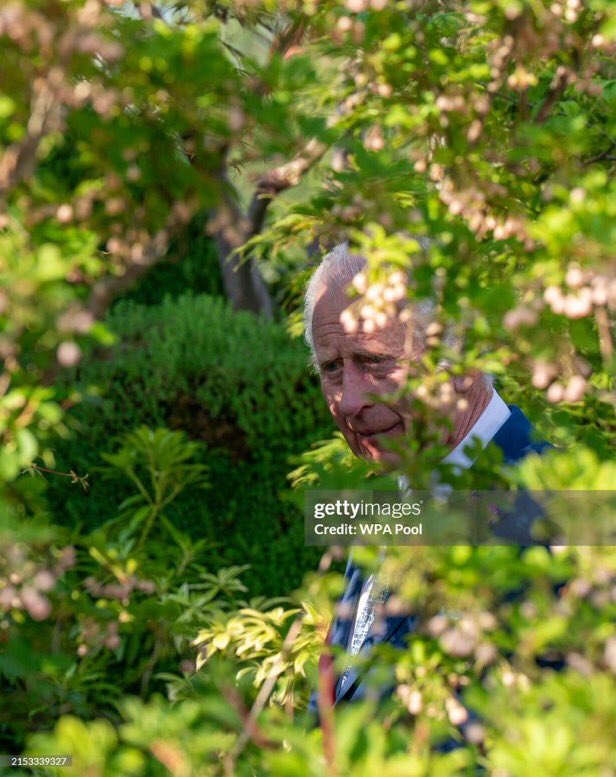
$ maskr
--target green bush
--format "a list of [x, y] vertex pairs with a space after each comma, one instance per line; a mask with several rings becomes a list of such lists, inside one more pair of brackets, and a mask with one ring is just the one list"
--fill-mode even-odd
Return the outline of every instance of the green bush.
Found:
[[150, 307], [125, 302], [116, 306], [107, 323], [118, 338], [114, 346], [85, 360], [75, 373], [67, 375], [67, 385], [77, 386], [84, 398], [66, 415], [72, 436], [54, 441], [57, 467], [90, 474], [90, 493], [68, 489], [64, 478], [50, 482], [50, 498], [56, 522], [93, 528], [109, 517], [105, 511], [125, 494], [120, 486], [103, 481], [92, 468], [103, 463], [100, 455], [113, 448], [113, 438], [142, 424], [185, 430], [200, 446], [200, 461], [208, 466], [211, 488], [201, 494], [182, 494], [169, 511], [176, 526], [194, 538], [210, 540], [212, 568], [249, 562], [252, 566], [244, 578], [251, 593], [271, 595], [287, 592], [300, 583], [304, 570], [314, 567], [319, 553], [304, 546], [302, 519], [292, 507], [280, 505], [279, 493], [285, 488], [290, 456], [329, 434], [331, 424], [317, 382], [307, 367], [307, 350], [297, 341], [291, 341], [282, 325], [264, 323], [248, 313], [233, 313], [222, 299], [188, 295]]
[[[168, 518], [173, 503], [182, 493], [209, 488], [207, 468], [193, 461], [200, 445], [187, 439], [184, 432], [142, 427], [121, 437], [118, 449], [105, 456], [104, 476], [116, 483], [125, 483], [131, 496], [108, 504], [110, 517], [90, 532], [60, 528], [41, 518], [24, 520], [0, 506], [0, 752], [14, 752], [23, 746], [28, 733], [49, 730], [60, 716], [71, 715], [88, 720], [101, 716], [117, 725], [120, 721], [116, 705], [125, 693], [147, 700], [152, 693], [160, 693], [169, 679], [169, 695], [181, 694], [197, 663], [193, 641], [199, 630], [217, 628], [236, 611], [255, 614], [241, 622], [242, 636], [253, 639], [268, 629], [267, 649], [281, 643], [275, 632], [284, 619], [280, 605], [286, 598], [245, 597], [246, 588], [239, 577], [245, 566], [224, 567], [213, 574], [202, 565], [206, 541], [188, 538]], [[287, 672], [286, 683], [291, 688], [297, 683]], [[270, 655], [262, 643], [259, 655]]]

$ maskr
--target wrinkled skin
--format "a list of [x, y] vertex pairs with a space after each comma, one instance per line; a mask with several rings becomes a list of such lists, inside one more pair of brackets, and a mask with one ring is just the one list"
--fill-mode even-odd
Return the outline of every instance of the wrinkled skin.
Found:
[[[371, 333], [363, 331], [361, 325], [356, 332], [346, 331], [340, 319], [341, 314], [351, 303], [343, 286], [330, 285], [321, 291], [313, 312], [312, 331], [317, 364], [319, 369], [323, 394], [335, 422], [355, 455], [378, 462], [396, 464], [399, 455], [383, 446], [384, 439], [412, 434], [413, 423], [408, 401], [402, 397], [398, 402], [384, 403], [372, 398], [394, 393], [404, 385], [411, 365], [421, 354], [422, 344], [412, 337], [409, 326], [395, 319], [383, 327]], [[459, 409], [455, 400], [446, 412], [454, 428], [444, 436], [443, 442], [451, 448], [455, 447], [469, 431], [487, 404], [493, 389], [483, 383], [477, 373], [473, 378], [454, 378], [454, 400], [462, 396], [467, 400], [465, 408]]]

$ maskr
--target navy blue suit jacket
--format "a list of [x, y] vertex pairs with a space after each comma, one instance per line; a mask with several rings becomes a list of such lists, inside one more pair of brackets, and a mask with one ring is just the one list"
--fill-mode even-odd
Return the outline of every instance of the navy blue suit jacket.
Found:
[[[520, 409], [515, 406], [508, 406], [512, 413], [490, 442], [499, 446], [502, 450], [505, 463], [514, 464], [532, 452], [540, 453], [547, 448], [553, 447], [546, 441], [534, 441], [532, 426]], [[346, 588], [335, 609], [350, 614], [345, 617], [335, 616], [328, 635], [328, 644], [346, 649], [355, 618], [360, 594], [364, 581], [361, 571], [349, 558], [345, 572]], [[416, 615], [386, 615], [384, 628], [367, 636], [360, 650], [361, 654], [369, 653], [372, 647], [377, 644], [387, 643], [397, 648], [405, 648], [408, 643], [407, 637], [416, 628]], [[336, 679], [334, 690], [334, 706], [346, 701], [364, 699], [366, 695], [367, 685], [364, 681], [364, 671], [352, 668]], [[521, 545], [533, 543], [528, 541], [530, 525], [533, 519], [533, 514], [530, 510], [527, 514], [530, 523], [525, 526], [516, 525], [514, 537], [518, 537]], [[310, 699], [309, 709], [317, 714], [318, 724], [318, 691], [314, 691]], [[381, 698], [392, 692], [396, 685], [392, 682], [390, 686], [381, 688], [379, 694]]]

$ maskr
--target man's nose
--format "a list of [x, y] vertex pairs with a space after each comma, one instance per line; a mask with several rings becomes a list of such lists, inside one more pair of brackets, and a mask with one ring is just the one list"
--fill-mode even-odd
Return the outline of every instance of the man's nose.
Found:
[[355, 364], [344, 365], [342, 387], [342, 392], [339, 409], [341, 414], [347, 418], [356, 416], [365, 408], [369, 407], [372, 403], [367, 395], [371, 390], [362, 371]]

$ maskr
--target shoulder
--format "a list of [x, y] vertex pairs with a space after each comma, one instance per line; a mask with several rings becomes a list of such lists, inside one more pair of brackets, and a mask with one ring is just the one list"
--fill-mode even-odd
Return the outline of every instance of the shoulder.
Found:
[[522, 411], [516, 405], [509, 405], [510, 415], [503, 425], [491, 440], [503, 450], [504, 458], [507, 463], [515, 463], [531, 453], [543, 454], [545, 451], [556, 448], [550, 442], [540, 439], [530, 421]]

